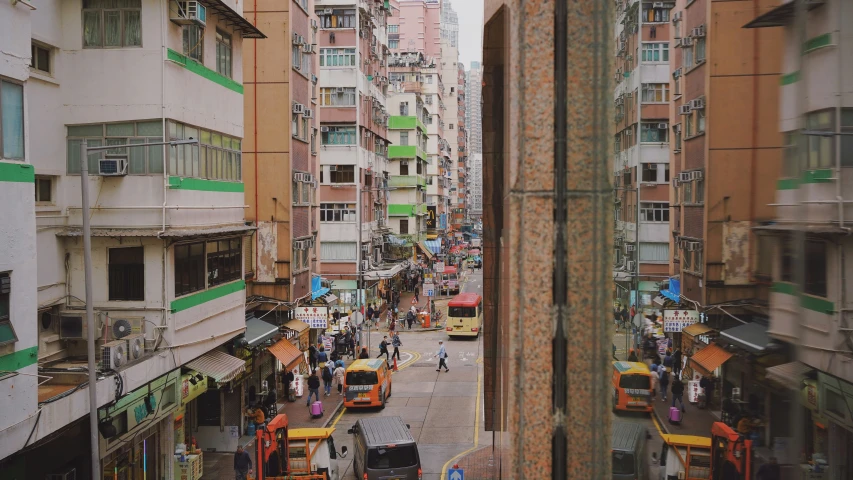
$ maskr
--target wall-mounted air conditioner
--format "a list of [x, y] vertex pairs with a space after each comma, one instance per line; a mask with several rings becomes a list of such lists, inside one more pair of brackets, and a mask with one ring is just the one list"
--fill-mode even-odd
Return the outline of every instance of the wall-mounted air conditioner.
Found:
[[206, 25], [206, 8], [200, 1], [176, 1], [176, 8], [171, 8], [171, 16], [170, 20], [174, 23], [183, 25], [194, 24], [204, 26]]
[[705, 37], [705, 26], [703, 25], [699, 25], [701, 26], [696, 27], [691, 30], [691, 36], [694, 37]]
[[626, 244], [625, 245], [625, 253], [630, 253], [634, 251], [635, 247], [635, 245], [630, 243]]
[[683, 183], [688, 182], [692, 180], [692, 175], [691, 177], [692, 172], [680, 172], [679, 175], [679, 181]]
[[625, 130], [624, 134], [629, 137], [633, 135], [633, 132], [631, 128]]
[[694, 99], [690, 102], [691, 109], [695, 110], [704, 109], [705, 105], [703, 96], [698, 98]]
[[[59, 333], [62, 340], [87, 340], [87, 325], [85, 319], [85, 313], [81, 311], [64, 311], [60, 313]], [[96, 323], [95, 334], [95, 339], [101, 338], [103, 331]]]
[[321, 126], [320, 129], [321, 133], [328, 133], [330, 131], [328, 126]]
[[109, 338], [115, 340], [122, 339], [131, 335], [143, 333], [144, 318], [140, 317], [125, 317], [119, 318], [109, 317]]
[[123, 158], [105, 158], [99, 160], [99, 168], [98, 175], [103, 176], [123, 176], [127, 175], [127, 159]]
[[657, 126], [658, 129], [666, 129], [668, 128], [668, 124], [664, 123], [658, 123]]
[[630, 260], [626, 262], [626, 270], [629, 271], [634, 271], [635, 267], [635, 262], [636, 261]]
[[333, 12], [334, 11], [330, 8], [326, 8], [322, 10], [322, 14], [327, 15], [331, 15]]
[[125, 366], [128, 362], [127, 342], [124, 340], [116, 340], [102, 345], [101, 354], [101, 365], [104, 370], [113, 370]]
[[687, 104], [679, 106], [679, 111], [677, 112], [681, 115], [689, 115], [691, 112], [691, 108], [690, 104]]
[[303, 117], [306, 118], [312, 118], [314, 117], [312, 109], [304, 109], [303, 113]]
[[684, 47], [692, 46], [693, 45], [693, 41], [692, 38], [688, 37], [683, 37], [680, 42], [681, 46]]
[[128, 363], [133, 363], [142, 359], [145, 353], [145, 339], [144, 334], [133, 334], [124, 339], [127, 343]]
[[294, 113], [301, 114], [304, 112], [304, 105], [298, 103], [294, 103], [293, 106], [292, 112]]

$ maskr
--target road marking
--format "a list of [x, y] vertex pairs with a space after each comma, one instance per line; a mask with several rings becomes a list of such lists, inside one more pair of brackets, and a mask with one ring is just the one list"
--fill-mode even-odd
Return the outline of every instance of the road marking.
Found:
[[[401, 370], [410, 366], [417, 362], [421, 357], [420, 353], [415, 352], [403, 351], [401, 353], [410, 355], [410, 359], [405, 362], [398, 364], [398, 370]], [[344, 407], [335, 419], [329, 426], [331, 428], [335, 428], [338, 423], [346, 411], [346, 407]]]
[[474, 443], [472, 447], [458, 454], [446, 462], [442, 468], [440, 480], [447, 480], [447, 473], [448, 467], [460, 458], [470, 453], [478, 448], [479, 436], [480, 408], [480, 397], [482, 386], [482, 376], [480, 376], [478, 371], [477, 394], [475, 398], [476, 405], [475, 410]]
[[[650, 414], [652, 421], [662, 439], [664, 434], [664, 433], [654, 413]], [[653, 402], [656, 399], [652, 399]]]

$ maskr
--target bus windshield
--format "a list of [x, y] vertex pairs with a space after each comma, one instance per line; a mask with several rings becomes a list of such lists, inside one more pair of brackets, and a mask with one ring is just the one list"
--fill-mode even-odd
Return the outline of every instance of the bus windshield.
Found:
[[449, 310], [448, 317], [461, 317], [472, 318], [476, 317], [476, 307], [468, 307], [448, 306]]
[[376, 385], [378, 382], [378, 377], [376, 372], [370, 371], [351, 371], [346, 373], [346, 385]]
[[642, 389], [646, 390], [650, 389], [650, 377], [645, 375], [622, 375], [619, 382], [619, 388], [638, 389]]

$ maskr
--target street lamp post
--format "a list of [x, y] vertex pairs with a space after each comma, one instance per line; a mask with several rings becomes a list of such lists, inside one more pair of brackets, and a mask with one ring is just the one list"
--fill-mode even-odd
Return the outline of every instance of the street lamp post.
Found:
[[[84, 138], [81, 142], [80, 152], [81, 174], [81, 206], [84, 265], [85, 305], [87, 329], [87, 361], [88, 377], [90, 434], [92, 479], [99, 479], [100, 459], [98, 432], [98, 420], [97, 411], [98, 407], [96, 386], [97, 378], [95, 350], [95, 329], [93, 305], [90, 213], [88, 185], [88, 157], [90, 152], [94, 152], [122, 148], [121, 146], [110, 146], [88, 147], [88, 142]], [[133, 148], [138, 147], [167, 145], [173, 146], [190, 144], [199, 145], [199, 140], [191, 139], [177, 141], [134, 144]]]

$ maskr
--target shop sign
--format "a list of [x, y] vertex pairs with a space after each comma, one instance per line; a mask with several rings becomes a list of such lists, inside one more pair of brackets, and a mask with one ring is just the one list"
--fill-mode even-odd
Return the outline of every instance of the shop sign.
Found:
[[435, 296], [435, 285], [432, 283], [424, 283], [422, 287], [423, 291], [422, 295], [426, 297], [431, 297]]
[[802, 390], [802, 397], [803, 405], [812, 411], [817, 412], [819, 411], [818, 394], [818, 385], [816, 381], [809, 379], [804, 380], [805, 386]]
[[208, 390], [208, 377], [195, 371], [191, 371], [191, 372], [183, 374], [181, 378], [181, 405], [185, 405]]
[[680, 333], [682, 329], [688, 326], [699, 322], [699, 313], [695, 310], [664, 310], [664, 332], [675, 333]]
[[307, 324], [312, 328], [324, 329], [328, 328], [328, 307], [323, 307], [310, 306], [306, 307], [300, 307], [294, 310], [295, 318]]
[[436, 229], [436, 220], [437, 206], [427, 206], [427, 214], [426, 225], [428, 229]]
[[437, 273], [443, 273], [445, 269], [445, 265], [444, 262], [436, 262], [433, 267], [436, 274]]

